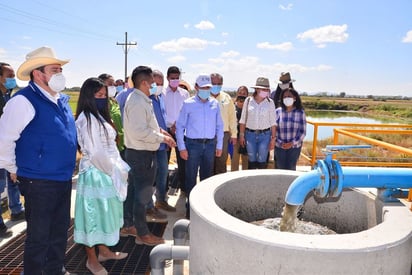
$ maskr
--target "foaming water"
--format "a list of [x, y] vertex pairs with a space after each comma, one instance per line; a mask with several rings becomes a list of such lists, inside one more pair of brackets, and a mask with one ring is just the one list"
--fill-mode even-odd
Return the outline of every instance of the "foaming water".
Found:
[[322, 235], [335, 234], [337, 233], [325, 226], [308, 221], [302, 221], [297, 218], [297, 214], [300, 206], [289, 205], [287, 203], [283, 209], [282, 218], [271, 218], [260, 221], [254, 222], [252, 223], [270, 229], [278, 231], [287, 232], [306, 234], [313, 235]]

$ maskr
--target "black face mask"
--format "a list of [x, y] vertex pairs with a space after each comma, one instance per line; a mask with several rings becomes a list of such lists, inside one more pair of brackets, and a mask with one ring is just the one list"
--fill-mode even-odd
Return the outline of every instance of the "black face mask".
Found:
[[108, 99], [106, 98], [95, 98], [97, 108], [99, 111], [100, 112], [104, 112], [102, 111], [106, 110], [108, 103]]
[[246, 98], [245, 96], [237, 96], [236, 101], [244, 102]]

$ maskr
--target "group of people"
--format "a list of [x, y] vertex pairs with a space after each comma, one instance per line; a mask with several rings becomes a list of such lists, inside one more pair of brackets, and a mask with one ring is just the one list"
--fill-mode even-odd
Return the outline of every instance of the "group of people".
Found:
[[[23, 214], [27, 222], [27, 231], [24, 254], [24, 273], [29, 274], [61, 274], [65, 272], [64, 260], [70, 216], [70, 202], [73, 172], [75, 168], [77, 151], [81, 154], [77, 183], [74, 222], [74, 241], [85, 246], [87, 256], [86, 267], [94, 274], [108, 274], [101, 262], [108, 260], [120, 260], [128, 256], [125, 252], [111, 251], [108, 247], [116, 244], [121, 236], [133, 236], [136, 243], [152, 246], [164, 243], [164, 239], [151, 233], [147, 227], [148, 213], [161, 215], [158, 210], [177, 211], [167, 201], [168, 165], [173, 147], [176, 154], [178, 173], [178, 187], [186, 196], [186, 218], [190, 218], [190, 193], [197, 181], [197, 174], [201, 180], [227, 171], [228, 154], [232, 155], [232, 171], [237, 170], [241, 159], [243, 169], [266, 169], [270, 150], [275, 149], [275, 168], [295, 170], [306, 129], [305, 115], [299, 95], [293, 87], [289, 73], [282, 73], [277, 89], [271, 96], [269, 79], [262, 77], [257, 78], [251, 97], [246, 86], [239, 86], [235, 101], [223, 89], [223, 76], [217, 73], [198, 75], [194, 86], [195, 94], [190, 96], [190, 84], [181, 80], [181, 70], [175, 66], [168, 67], [166, 78], [168, 84], [165, 89], [163, 72], [141, 65], [134, 69], [128, 81], [116, 80], [109, 73], [89, 78], [82, 84], [74, 116], [68, 103], [69, 97], [61, 92], [66, 86], [62, 68], [69, 60], [58, 59], [50, 47], [42, 47], [27, 54], [25, 62], [16, 70], [19, 80], [29, 81], [28, 86], [18, 91], [10, 99], [10, 92], [16, 86], [14, 71], [8, 64], [0, 63], [0, 86], [2, 93], [0, 125], [0, 167], [8, 180], [9, 197], [13, 189], [25, 196], [25, 205], [14, 212], [11, 200], [12, 219]], [[151, 199], [156, 185], [155, 202]], [[3, 229], [0, 220], [0, 235]]]

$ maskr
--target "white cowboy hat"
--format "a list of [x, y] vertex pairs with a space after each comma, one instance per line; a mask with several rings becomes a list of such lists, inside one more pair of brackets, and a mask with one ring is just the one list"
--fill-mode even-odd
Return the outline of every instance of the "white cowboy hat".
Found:
[[63, 60], [57, 59], [54, 52], [51, 48], [47, 47], [41, 47], [31, 52], [26, 55], [26, 61], [18, 68], [17, 73], [17, 77], [21, 80], [26, 81], [30, 80], [30, 73], [35, 69], [47, 65], [58, 64], [62, 66], [70, 61], [68, 60]]

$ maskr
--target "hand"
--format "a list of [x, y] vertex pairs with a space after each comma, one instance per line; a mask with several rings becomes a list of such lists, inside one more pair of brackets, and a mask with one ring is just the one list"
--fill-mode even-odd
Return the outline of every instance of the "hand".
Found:
[[171, 136], [167, 136], [165, 135], [164, 139], [164, 143], [165, 143], [171, 148], [172, 148], [176, 147], [176, 143], [172, 137]]
[[175, 123], [170, 127], [170, 131], [174, 136], [176, 132], [176, 124]]
[[17, 182], [17, 177], [16, 173], [10, 173], [10, 177], [14, 184], [15, 183]]
[[234, 145], [236, 145], [237, 141], [237, 138], [231, 138], [230, 140], [230, 144], [231, 143]]
[[166, 136], [172, 137], [170, 133], [161, 128], [160, 129], [161, 133]]
[[246, 144], [244, 136], [240, 136], [239, 139], [239, 145], [243, 147], [245, 147], [245, 143]]
[[275, 139], [271, 139], [269, 145], [269, 150], [273, 150], [275, 147]]
[[222, 150], [220, 149], [216, 149], [215, 157], [216, 156], [217, 157], [221, 157], [222, 153]]
[[285, 150], [292, 148], [293, 144], [293, 142], [288, 142], [290, 143], [283, 143], [282, 145], [282, 149], [286, 149]]
[[178, 153], [180, 153], [180, 157], [185, 160], [189, 159], [188, 158], [188, 151], [187, 150], [183, 150]]

